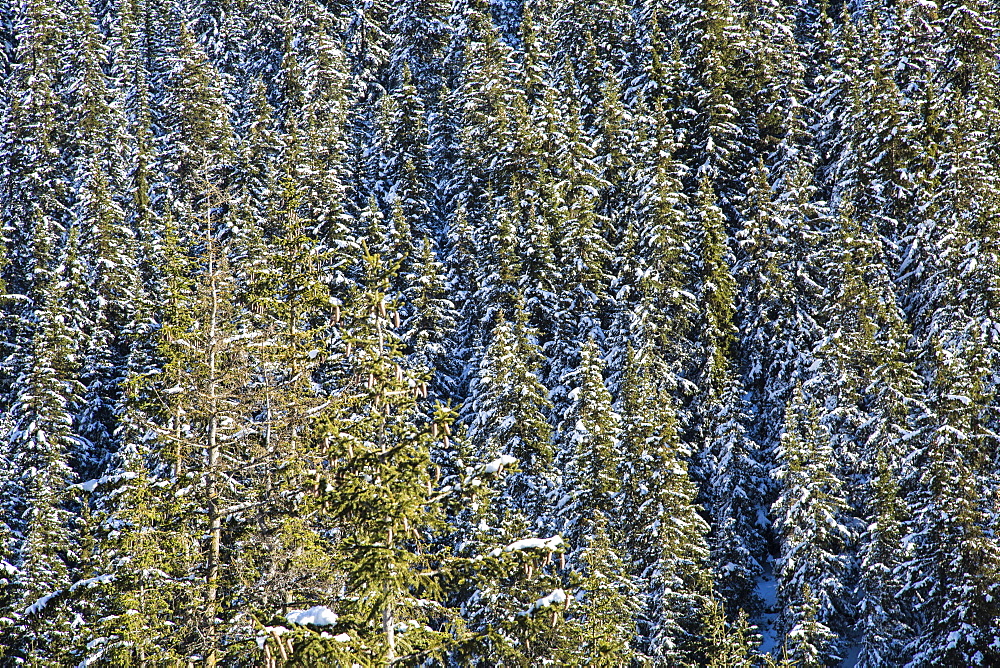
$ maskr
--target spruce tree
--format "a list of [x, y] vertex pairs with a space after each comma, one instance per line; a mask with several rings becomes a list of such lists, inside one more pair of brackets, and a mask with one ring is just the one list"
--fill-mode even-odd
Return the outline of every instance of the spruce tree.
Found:
[[579, 592], [575, 597], [578, 603], [568, 622], [571, 642], [559, 656], [559, 662], [568, 665], [620, 665], [631, 660], [634, 650], [629, 640], [635, 630], [635, 616], [640, 607], [635, 596], [635, 584], [617, 547], [616, 528], [610, 521], [619, 513], [617, 498], [622, 484], [618, 476], [620, 460], [619, 450], [620, 418], [613, 410], [611, 396], [604, 383], [602, 362], [596, 344], [591, 339], [581, 347], [579, 368], [573, 373], [572, 404], [561, 426], [560, 458], [567, 463], [563, 484], [563, 498], [558, 501], [561, 531], [572, 546], [568, 561], [570, 573], [579, 572]]
[[636, 628], [635, 617], [641, 607], [635, 579], [629, 575], [626, 565], [609, 535], [608, 520], [598, 512], [585, 546], [578, 553], [579, 566], [583, 572], [575, 610], [567, 623], [567, 633], [576, 644], [569, 646], [557, 656], [561, 665], [614, 666], [627, 665], [638, 657], [633, 642]]
[[450, 379], [455, 373], [455, 362], [448, 358], [449, 347], [459, 316], [454, 303], [449, 299], [444, 274], [444, 266], [438, 259], [430, 238], [424, 238], [411, 270], [405, 277], [409, 287], [404, 292], [407, 312], [401, 323], [403, 340], [409, 351], [412, 363], [432, 374], [433, 381], [432, 385], [433, 391], [439, 397], [447, 397], [450, 389]]
[[562, 532], [571, 543], [577, 544], [590, 533], [597, 513], [608, 515], [613, 513], [620, 484], [618, 477], [620, 418], [612, 409], [612, 399], [603, 379], [604, 367], [596, 344], [592, 339], [581, 345], [579, 366], [567, 379], [573, 387], [568, 396], [572, 402], [560, 425], [558, 439], [559, 461], [566, 464], [566, 474], [564, 484], [565, 497], [559, 501]]
[[712, 668], [742, 668], [756, 665], [760, 658], [755, 649], [760, 637], [749, 624], [745, 613], [741, 611], [734, 623], [728, 623], [726, 614], [721, 603], [713, 599], [705, 617], [705, 655], [707, 659], [706, 665]]
[[160, 146], [157, 163], [159, 177], [156, 189], [162, 206], [170, 209], [175, 216], [187, 217], [198, 227], [205, 219], [203, 208], [208, 201], [213, 189], [223, 189], [224, 170], [232, 159], [233, 137], [230, 121], [232, 113], [219, 87], [217, 73], [186, 21], [181, 18], [177, 35], [168, 60], [170, 72], [166, 79], [166, 89], [157, 124], [162, 129], [158, 139]]
[[820, 331], [817, 321], [815, 299], [821, 288], [820, 266], [816, 259], [821, 239], [819, 232], [825, 222], [825, 209], [815, 201], [810, 150], [804, 146], [770, 169], [762, 158], [750, 171], [742, 225], [734, 238], [739, 250], [733, 272], [740, 287], [739, 339], [740, 361], [745, 371], [745, 383], [756, 418], [752, 421], [751, 434], [767, 453], [778, 441], [783, 411], [797, 380], [805, 377], [812, 362], [811, 353]]
[[78, 380], [80, 332], [73, 331], [56, 244], [55, 229], [36, 228], [33, 252], [35, 286], [30, 313], [15, 353], [17, 375], [12, 385], [12, 403], [6, 416], [4, 494], [3, 558], [9, 575], [3, 596], [8, 606], [0, 635], [13, 661], [37, 665], [60, 665], [72, 660], [75, 651], [72, 602], [67, 596], [81, 559], [78, 508], [70, 488], [76, 477], [71, 467], [72, 455], [80, 450], [79, 438], [73, 431], [73, 411], [80, 405], [82, 388]]
[[545, 351], [550, 361], [547, 383], [551, 388], [557, 413], [567, 410], [569, 403], [564, 377], [576, 367], [579, 359], [577, 353], [589, 338], [603, 338], [601, 314], [607, 299], [607, 281], [611, 251], [603, 231], [604, 223], [597, 210], [598, 188], [603, 185], [598, 178], [598, 170], [592, 161], [593, 150], [585, 140], [578, 106], [570, 100], [567, 109], [559, 111], [564, 126], [554, 127], [547, 138], [556, 152], [554, 159], [553, 201], [547, 203], [554, 218], [550, 230], [558, 231], [552, 243], [558, 251], [557, 262], [566, 267], [557, 286], [558, 299], [555, 311], [541, 329], [548, 334]]
[[448, 13], [449, 5], [439, 0], [411, 0], [392, 8], [391, 23], [393, 43], [390, 67], [390, 75], [402, 81], [404, 68], [410, 71], [417, 90], [426, 103], [434, 103], [444, 82], [443, 59], [449, 36]]
[[631, 573], [643, 584], [644, 606], [639, 615], [638, 644], [640, 650], [664, 665], [696, 663], [701, 619], [707, 608], [711, 582], [707, 536], [709, 529], [695, 502], [697, 491], [688, 474], [689, 449], [679, 439], [677, 421], [672, 398], [657, 382], [662, 366], [650, 352], [628, 351], [616, 408], [622, 419], [620, 476], [622, 485], [618, 525], [623, 539], [623, 548]]
[[849, 566], [845, 549], [853, 539], [851, 530], [843, 520], [848, 507], [831, 448], [829, 431], [820, 422], [815, 400], [808, 399], [797, 388], [788, 407], [775, 476], [781, 484], [780, 494], [771, 509], [780, 546], [778, 592], [782, 608], [780, 621], [786, 650], [792, 659], [821, 665], [837, 659], [839, 650], [834, 642], [847, 610], [843, 609], [846, 570]]
[[[449, 558], [450, 548], [432, 540], [444, 527], [443, 503], [455, 486], [436, 479], [430, 457], [430, 445], [442, 439], [447, 447], [450, 416], [441, 406], [426, 419], [418, 404], [424, 393], [424, 380], [405, 368], [394, 324], [394, 304], [386, 295], [392, 271], [376, 254], [361, 255], [362, 282], [351, 291], [342, 318], [341, 343], [335, 355], [340, 392], [315, 432], [317, 438], [306, 465], [315, 476], [311, 486], [320, 499], [323, 524], [336, 533], [334, 564], [343, 584], [330, 600], [349, 640], [342, 642], [302, 631], [311, 642], [296, 644], [299, 659], [339, 662], [358, 655], [367, 661], [384, 663], [405, 657], [437, 656], [456, 639], [440, 626], [459, 622], [441, 603], [447, 592], [443, 585], [459, 575]], [[463, 637], [460, 626], [454, 628], [459, 640]]]
[[546, 419], [546, 413], [551, 406], [547, 391], [537, 378], [542, 358], [522, 305], [516, 310], [514, 323], [501, 319], [494, 329], [468, 402], [470, 413], [470, 439], [484, 458], [490, 460], [503, 456], [513, 457], [518, 463], [518, 471], [507, 478], [507, 493], [515, 507], [521, 510], [529, 522], [536, 523], [544, 518], [545, 500], [555, 479], [552, 431]]
[[428, 133], [425, 106], [415, 87], [409, 67], [404, 65], [395, 88], [381, 100], [378, 138], [380, 163], [372, 172], [378, 174], [380, 199], [389, 206], [399, 206], [412, 229], [420, 236], [431, 234], [429, 181], [430, 171], [428, 161]]
[[926, 666], [955, 662], [984, 666], [995, 660], [997, 630], [995, 605], [997, 546], [989, 534], [990, 522], [981, 501], [990, 493], [984, 487], [990, 484], [982, 469], [987, 456], [983, 450], [994, 437], [985, 431], [982, 411], [983, 380], [966, 361], [979, 361], [975, 348], [960, 354], [934, 342], [938, 365], [929, 393], [930, 422], [923, 440], [908, 458], [909, 469], [907, 508], [909, 519], [904, 526], [904, 541], [913, 546], [899, 570], [904, 582], [900, 593], [912, 607], [913, 636], [904, 649], [911, 665]]

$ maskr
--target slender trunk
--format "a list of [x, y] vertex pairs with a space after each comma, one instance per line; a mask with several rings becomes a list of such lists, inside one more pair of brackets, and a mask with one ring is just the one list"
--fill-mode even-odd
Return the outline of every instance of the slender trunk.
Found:
[[[394, 608], [395, 602], [391, 583], [386, 583], [385, 588], [386, 595], [382, 615], [382, 623], [387, 645], [387, 665], [394, 663], [396, 656]], [[377, 306], [374, 311], [379, 342], [379, 355], [383, 354], [385, 348], [381, 317], [384, 317], [384, 301]], [[387, 451], [386, 434], [386, 415], [384, 411], [381, 415], [381, 422], [378, 432], [378, 437], [380, 448], [383, 454]], [[390, 524], [386, 541], [390, 551], [394, 544], [394, 532]], [[378, 404], [383, 404], [379, 400], [376, 407], [378, 411]], [[382, 409], [387, 412], [388, 407]], [[383, 390], [380, 385], [379, 390]]]
[[180, 402], [178, 402], [174, 412], [174, 426], [175, 448], [175, 478], [180, 479], [184, 472], [183, 469], [181, 440], [183, 432], [181, 425], [182, 413]]
[[221, 548], [221, 519], [215, 483], [215, 469], [218, 465], [217, 426], [217, 419], [213, 416], [211, 423], [209, 435], [209, 469], [207, 477], [207, 506], [209, 525], [210, 542], [206, 578], [207, 587], [206, 596], [207, 601], [206, 608], [209, 616], [210, 640], [213, 645], [206, 660], [206, 666], [213, 668], [217, 663], [216, 649], [214, 645], [216, 641], [215, 626], [217, 615], [218, 584]]
[[382, 623], [387, 643], [387, 664], [392, 664], [395, 660], [396, 656], [395, 637], [394, 606], [388, 586], [385, 593], [387, 594], [382, 613]]
[[206, 578], [206, 611], [209, 616], [210, 641], [211, 645], [206, 661], [207, 668], [214, 668], [217, 663], [217, 658], [215, 625], [217, 616], [217, 604], [218, 584], [221, 544], [221, 522], [216, 485], [216, 475], [219, 462], [217, 398], [216, 389], [217, 336], [219, 304], [213, 254], [215, 249], [210, 247], [209, 272], [211, 283], [211, 310], [208, 349], [209, 355], [209, 378], [208, 388], [209, 410], [209, 422], [206, 485], [207, 508], [210, 542]]

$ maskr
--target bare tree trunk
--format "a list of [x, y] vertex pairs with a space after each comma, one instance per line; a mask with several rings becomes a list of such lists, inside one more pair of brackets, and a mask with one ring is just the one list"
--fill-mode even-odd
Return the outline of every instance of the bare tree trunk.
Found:
[[394, 606], [387, 589], [387, 598], [382, 613], [382, 623], [387, 642], [387, 664], [393, 663], [396, 657], [395, 636]]
[[216, 370], [217, 356], [219, 299], [214, 254], [215, 250], [210, 238], [209, 245], [209, 274], [211, 282], [211, 312], [208, 344], [209, 362], [209, 379], [208, 388], [209, 410], [209, 425], [207, 454], [206, 495], [210, 542], [206, 576], [206, 610], [209, 616], [209, 637], [211, 646], [206, 659], [206, 667], [215, 668], [218, 660], [216, 644], [217, 640], [215, 629], [217, 614], [218, 582], [221, 547], [221, 523], [216, 485], [216, 470], [219, 464], [217, 376]]

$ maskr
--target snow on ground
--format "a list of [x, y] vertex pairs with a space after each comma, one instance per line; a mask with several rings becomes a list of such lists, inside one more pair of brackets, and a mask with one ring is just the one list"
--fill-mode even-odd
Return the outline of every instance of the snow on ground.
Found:
[[[778, 648], [778, 642], [776, 626], [780, 609], [777, 594], [777, 581], [769, 569], [756, 582], [756, 593], [763, 602], [764, 611], [755, 621], [762, 638], [760, 652], [774, 653]], [[860, 646], [855, 645], [848, 648], [840, 668], [856, 668], [861, 650]]]
[[777, 622], [779, 610], [777, 594], [777, 582], [768, 569], [757, 581], [756, 592], [762, 601], [764, 608], [763, 612], [757, 620], [755, 620], [762, 638], [760, 650], [764, 652], [771, 652], [777, 647], [777, 631], [775, 627]]
[[845, 658], [840, 668], [855, 668], [858, 662], [861, 651], [861, 645], [853, 645], [848, 648]]

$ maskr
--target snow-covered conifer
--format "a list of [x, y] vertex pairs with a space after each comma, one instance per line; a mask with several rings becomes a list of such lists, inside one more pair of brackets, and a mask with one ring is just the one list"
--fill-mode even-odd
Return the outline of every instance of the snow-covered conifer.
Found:
[[831, 449], [829, 432], [820, 422], [815, 400], [807, 399], [797, 387], [787, 409], [784, 431], [777, 454], [778, 467], [774, 473], [781, 486], [779, 495], [771, 510], [780, 547], [778, 566], [779, 598], [783, 608], [780, 621], [788, 656], [822, 665], [839, 657], [835, 641], [844, 621], [845, 575], [849, 565], [846, 548], [853, 539], [852, 532], [844, 517], [848, 507], [843, 486]]

